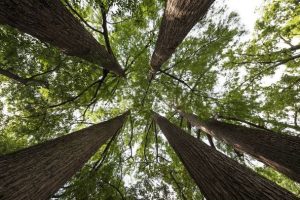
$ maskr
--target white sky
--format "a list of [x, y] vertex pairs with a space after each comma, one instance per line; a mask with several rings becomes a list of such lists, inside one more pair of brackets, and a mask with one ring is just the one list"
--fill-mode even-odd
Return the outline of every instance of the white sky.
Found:
[[240, 15], [241, 21], [245, 26], [247, 30], [249, 30], [251, 33], [253, 29], [255, 24], [256, 19], [258, 18], [261, 13], [262, 12], [260, 12], [263, 4], [263, 0], [227, 0], [226, 2], [230, 8], [231, 9], [235, 11]]

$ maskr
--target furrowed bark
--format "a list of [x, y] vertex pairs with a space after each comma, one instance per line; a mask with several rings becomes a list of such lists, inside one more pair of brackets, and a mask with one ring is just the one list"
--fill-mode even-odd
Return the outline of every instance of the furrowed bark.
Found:
[[295, 136], [285, 135], [260, 129], [250, 128], [218, 121], [213, 119], [205, 121], [201, 121], [196, 115], [187, 113], [181, 110], [178, 110], [181, 116], [187, 119], [193, 125], [205, 132], [231, 145], [236, 149], [245, 153], [247, 153], [254, 157], [258, 160], [275, 169], [284, 174], [295, 181], [300, 182], [300, 138]]
[[183, 40], [192, 28], [207, 12], [214, 0], [167, 0], [166, 6], [163, 17], [160, 27], [159, 33], [154, 52], [152, 56], [150, 64], [153, 72], [154, 73], [159, 70], [162, 64], [171, 57], [177, 47]]
[[0, 157], [0, 199], [10, 200], [21, 199], [48, 199], [81, 168], [84, 164], [99, 148], [103, 144], [111, 137], [119, 131], [123, 124], [128, 114], [128, 111], [122, 115], [109, 120], [52, 140], [6, 155]]
[[113, 72], [121, 76], [125, 76], [124, 71], [112, 55], [108, 53], [103, 45], [99, 44], [96, 40], [64, 6], [60, 0], [0, 0], [0, 24], [7, 24], [35, 37], [42, 41], [57, 47], [68, 55], [78, 57], [93, 63], [98, 64], [104, 68]]
[[253, 200], [262, 199], [266, 200], [299, 199], [291, 193], [259, 175], [249, 169], [212, 148], [188, 134], [178, 127], [170, 123], [167, 119], [156, 114], [154, 114], [154, 119], [183, 163], [187, 170], [195, 181], [201, 191], [208, 200], [224, 199], [237, 200]]

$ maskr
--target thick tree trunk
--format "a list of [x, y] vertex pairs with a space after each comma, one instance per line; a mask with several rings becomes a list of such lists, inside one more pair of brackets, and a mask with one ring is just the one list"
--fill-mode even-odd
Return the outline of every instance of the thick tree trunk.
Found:
[[255, 173], [249, 169], [212, 148], [188, 134], [178, 127], [172, 124], [165, 118], [155, 114], [154, 116], [155, 120], [173, 148], [204, 195], [209, 200], [223, 199], [238, 200], [254, 200], [261, 199], [268, 200], [297, 199], [293, 194]]
[[171, 57], [177, 47], [183, 40], [192, 28], [207, 12], [214, 0], [167, 0], [165, 9], [162, 21], [160, 27], [159, 33], [154, 52], [151, 59], [151, 66], [154, 73], [159, 70], [162, 64]]
[[215, 137], [231, 145], [236, 149], [243, 152], [247, 153], [251, 155], [260, 161], [274, 168], [287, 176], [295, 181], [300, 182], [300, 138], [293, 136], [280, 134], [260, 129], [251, 128], [230, 124], [212, 119], [207, 121], [201, 121], [196, 115], [183, 112], [179, 110], [179, 113], [192, 123], [191, 124], [214, 137]]
[[17, 152], [0, 157], [0, 199], [10, 200], [21, 199], [32, 199], [37, 200], [44, 199], [48, 199], [67, 181], [71, 178], [98, 149], [99, 147], [120, 130], [128, 113], [128, 112], [122, 115], [107, 121], [89, 127], [41, 144], [36, 145]]
[[59, 48], [68, 55], [78, 57], [99, 65], [121, 76], [124, 76], [124, 72], [121, 67], [111, 54], [106, 51], [105, 47], [98, 43], [95, 39], [63, 5], [60, 0], [0, 0], [0, 24], [6, 24], [16, 28], [41, 40]]

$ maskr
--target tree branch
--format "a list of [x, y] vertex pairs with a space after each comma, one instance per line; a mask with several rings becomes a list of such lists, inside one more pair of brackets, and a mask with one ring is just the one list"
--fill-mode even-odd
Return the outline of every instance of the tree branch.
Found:
[[[248, 82], [252, 83], [257, 77], [263, 74], [263, 73], [275, 68], [283, 64], [289, 63], [288, 62], [298, 58], [300, 58], [300, 54], [296, 54], [298, 55], [290, 56], [292, 57], [288, 58], [282, 60], [266, 62], [262, 62], [265, 64], [272, 63], [277, 63], [266, 68], [252, 76], [251, 76], [248, 78], [238, 86], [235, 89], [235, 90], [241, 87], [246, 83]], [[248, 86], [243, 90], [245, 90], [250, 86]], [[246, 63], [248, 62], [243, 62]]]
[[160, 70], [158, 71], [168, 76], [177, 81], [181, 83], [187, 87], [192, 91], [193, 91], [193, 87], [192, 89], [186, 82], [181, 79], [180, 79], [173, 75], [168, 73], [168, 72]]
[[82, 116], [83, 116], [83, 122], [87, 111], [90, 107], [91, 106], [97, 102], [97, 97], [98, 93], [106, 78], [109, 73], [109, 71], [105, 69], [103, 69], [103, 74], [101, 79], [99, 80], [98, 85], [94, 94], [90, 101], [90, 102], [87, 106]]
[[35, 76], [29, 78], [25, 78], [21, 77], [18, 75], [13, 73], [8, 70], [2, 69], [0, 67], [0, 74], [18, 82], [22, 84], [27, 86], [28, 84], [32, 83], [36, 84], [40, 86], [45, 86], [43, 87], [49, 88], [49, 83], [46, 82], [46, 81], [34, 79]]
[[176, 179], [173, 174], [173, 171], [170, 171], [170, 175], [173, 180], [175, 183], [178, 189], [178, 190], [182, 197], [182, 199], [186, 200], [188, 199], [184, 196], [186, 195], [184, 194], [180, 185]]
[[130, 149], [130, 158], [134, 157], [133, 156], [132, 143], [133, 138], [134, 126], [133, 127], [134, 123], [131, 113], [130, 115], [130, 123], [131, 127], [130, 125], [131, 129], [129, 145]]
[[93, 27], [79, 14], [71, 5], [67, 0], [64, 0], [64, 1], [67, 6], [80, 20], [89, 28], [94, 31], [103, 35], [103, 32], [102, 32], [97, 29]]
[[154, 128], [155, 136], [155, 140], [156, 154], [156, 162], [158, 163], [159, 156], [158, 143], [158, 133], [156, 123], [154, 123]]
[[108, 31], [107, 26], [107, 12], [102, 2], [101, 1], [100, 6], [102, 18], [102, 22], [103, 34], [105, 42], [106, 48], [110, 55], [111, 54], [115, 59], [115, 56], [112, 50], [111, 45], [109, 39]]
[[112, 143], [116, 138], [121, 129], [120, 127], [120, 129], [115, 132], [117, 133], [115, 133], [107, 144], [103, 152], [98, 160], [94, 165], [92, 168], [92, 171], [96, 171], [100, 169], [104, 162], [107, 156], [109, 150], [112, 144]]
[[153, 123], [153, 120], [152, 120], [149, 125], [150, 126], [147, 126], [145, 127], [146, 133], [145, 143], [144, 148], [144, 152], [143, 150], [144, 154], [144, 159], [147, 164], [148, 162], [148, 158], [147, 160], [146, 152], [148, 140], [148, 136]]
[[220, 115], [218, 115], [217, 118], [228, 120], [238, 121], [239, 122], [244, 123], [256, 128], [268, 131], [268, 132], [272, 132], [274, 131], [270, 130], [263, 126], [257, 125], [251, 122], [244, 120], [233, 117], [228, 117]]
[[125, 200], [125, 198], [123, 194], [120, 189], [116, 186], [104, 180], [101, 180], [102, 182], [106, 184], [115, 189], [120, 196], [122, 200]]
[[76, 96], [72, 97], [69, 99], [60, 103], [52, 105], [51, 105], [47, 108], [53, 108], [61, 106], [74, 101], [80, 97], [92, 87], [98, 83], [101, 82], [101, 79], [99, 79], [88, 86], [83, 90]]

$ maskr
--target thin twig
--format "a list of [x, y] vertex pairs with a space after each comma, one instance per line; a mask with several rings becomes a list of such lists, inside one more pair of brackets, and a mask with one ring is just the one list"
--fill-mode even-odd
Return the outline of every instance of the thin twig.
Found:
[[78, 13], [71, 5], [67, 0], [64, 0], [64, 1], [69, 9], [83, 22], [86, 26], [94, 31], [103, 35], [103, 32], [100, 31], [92, 26]]

